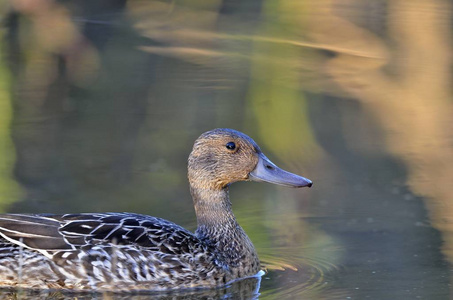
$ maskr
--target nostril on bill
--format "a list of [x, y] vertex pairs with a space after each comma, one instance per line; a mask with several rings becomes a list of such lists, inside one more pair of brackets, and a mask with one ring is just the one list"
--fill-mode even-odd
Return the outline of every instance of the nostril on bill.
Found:
[[270, 165], [265, 165], [265, 168], [269, 170], [275, 170], [273, 169], [275, 168]]

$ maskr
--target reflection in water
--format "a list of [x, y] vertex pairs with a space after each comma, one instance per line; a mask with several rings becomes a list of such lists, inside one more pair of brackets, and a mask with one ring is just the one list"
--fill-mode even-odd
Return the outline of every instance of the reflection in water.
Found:
[[173, 299], [177, 300], [182, 299], [258, 299], [259, 293], [258, 294], [259, 285], [261, 280], [260, 277], [254, 277], [235, 282], [225, 288], [201, 290], [188, 290], [168, 292], [162, 292], [156, 293], [150, 292], [126, 293], [106, 293], [102, 294], [90, 293], [78, 293], [59, 291], [30, 291], [24, 290], [19, 292], [15, 291], [0, 293], [0, 300], [4, 297], [11, 299], [17, 298], [24, 299], [35, 299], [38, 297], [48, 299], [110, 299], [114, 300], [131, 299], [135, 300], [148, 299], [157, 299], [162, 300], [169, 299]]
[[[290, 162], [286, 168], [296, 173], [309, 174], [316, 183], [310, 194], [262, 186], [249, 197], [251, 188], [233, 187], [231, 193], [241, 194], [233, 204], [240, 223], [250, 236], [269, 272], [262, 278], [260, 299], [293, 298], [304, 295], [313, 299], [384, 298], [391, 294], [401, 298], [444, 299], [450, 297], [449, 286], [453, 244], [452, 191], [450, 187], [453, 174], [451, 60], [451, 2], [440, 0], [339, 1], [325, 0], [289, 1], [224, 1], [196, 2], [127, 0], [99, 4], [95, 1], [12, 0], [6, 9], [2, 45], [6, 49], [0, 73], [4, 85], [0, 94], [0, 154], [4, 161], [0, 166], [0, 205], [7, 212], [127, 211], [147, 213], [194, 226], [192, 205], [186, 185], [186, 158], [193, 140], [199, 133], [215, 127], [230, 127], [247, 132], [275, 156], [271, 160]], [[227, 298], [228, 291], [218, 290], [216, 295]], [[17, 181], [25, 193], [20, 193]]]
[[234, 282], [225, 287], [214, 289], [182, 290], [178, 290], [167, 292], [152, 292], [146, 291], [130, 293], [101, 293], [75, 292], [60, 290], [47, 291], [43, 290], [25, 290], [6, 289], [0, 290], [0, 299], [62, 299], [108, 299], [117, 300], [130, 299], [134, 300], [151, 299], [156, 299], [161, 300], [172, 299], [176, 300], [185, 299], [258, 299], [261, 276], [257, 276]]
[[8, 85], [10, 81], [9, 75], [7, 73], [7, 68], [4, 62], [0, 62], [0, 142], [0, 157], [2, 158], [2, 162], [0, 165], [0, 193], [1, 197], [0, 204], [0, 211], [4, 211], [9, 205], [18, 199], [23, 196], [20, 186], [13, 177], [13, 171], [16, 158], [13, 142], [11, 138], [10, 126], [13, 116], [13, 112], [10, 89]]
[[[327, 42], [344, 45], [350, 41], [367, 53], [381, 52], [386, 53], [392, 51], [393, 58], [404, 58], [391, 65], [391, 58], [372, 59], [341, 53], [327, 63], [327, 72], [336, 83], [362, 103], [366, 114], [375, 118], [381, 128], [385, 146], [394, 156], [403, 161], [408, 172], [407, 181], [413, 192], [422, 196], [430, 212], [432, 224], [443, 233], [445, 243], [444, 252], [448, 259], [453, 263], [453, 221], [451, 217], [453, 210], [453, 190], [449, 187], [453, 176], [453, 147], [451, 143], [453, 130], [451, 92], [451, 4], [444, 1], [389, 1], [389, 27], [386, 33], [389, 39], [395, 41], [396, 45], [391, 46], [387, 44], [385, 39], [381, 39], [345, 20], [336, 16], [334, 11], [320, 8], [326, 15], [331, 16], [328, 27], [320, 20], [313, 20], [312, 33], [320, 43]], [[331, 35], [319, 34], [326, 29], [335, 30], [338, 38], [334, 41], [330, 40]]]

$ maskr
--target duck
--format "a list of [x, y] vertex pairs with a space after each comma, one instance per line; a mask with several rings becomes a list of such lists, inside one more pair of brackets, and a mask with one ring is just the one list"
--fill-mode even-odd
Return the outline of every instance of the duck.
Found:
[[34, 214], [0, 214], [0, 286], [36, 289], [67, 289], [77, 291], [148, 290], [159, 291], [175, 289], [212, 288], [223, 286], [240, 279], [256, 276], [261, 270], [260, 261], [252, 242], [235, 218], [229, 196], [229, 185], [239, 181], [258, 181], [298, 188], [312, 186], [312, 181], [279, 168], [266, 157], [253, 139], [234, 129], [219, 128], [201, 134], [194, 144], [188, 160], [188, 178], [197, 220], [197, 228], [194, 233], [166, 219], [133, 213], [120, 213]]

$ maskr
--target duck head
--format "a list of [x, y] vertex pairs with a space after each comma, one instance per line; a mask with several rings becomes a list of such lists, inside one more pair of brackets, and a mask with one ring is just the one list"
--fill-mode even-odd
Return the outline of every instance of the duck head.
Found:
[[188, 175], [191, 188], [217, 190], [223, 189], [233, 182], [250, 180], [267, 182], [292, 187], [312, 187], [312, 181], [301, 176], [282, 170], [269, 160], [261, 151], [259, 147], [251, 138], [244, 134], [235, 130], [234, 129], [215, 129], [202, 134], [195, 142], [188, 161]]

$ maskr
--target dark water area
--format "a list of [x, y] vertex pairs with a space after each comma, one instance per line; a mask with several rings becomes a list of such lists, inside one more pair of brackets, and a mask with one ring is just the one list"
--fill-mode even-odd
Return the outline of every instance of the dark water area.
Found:
[[234, 183], [229, 193], [236, 217], [257, 248], [265, 274], [216, 289], [129, 293], [74, 293], [67, 291], [33, 291], [1, 288], [0, 299], [435, 299], [450, 299], [453, 253], [453, 154], [451, 72], [451, 4], [445, 1], [284, 1], [220, 1], [210, 2], [158, 1], [90, 1], [14, 0], [3, 6], [0, 73], [0, 212], [5, 213], [133, 212], [165, 218], [193, 231], [197, 225], [187, 179], [187, 159], [195, 139], [203, 132], [218, 127], [234, 128], [251, 136], [270, 159], [282, 168], [314, 180], [313, 188], [293, 189], [262, 183]]

